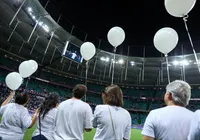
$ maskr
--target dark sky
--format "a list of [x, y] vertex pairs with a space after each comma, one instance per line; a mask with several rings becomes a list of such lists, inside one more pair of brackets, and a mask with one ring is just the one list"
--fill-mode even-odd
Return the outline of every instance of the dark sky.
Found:
[[[133, 1], [123, 0], [118, 1], [110, 0], [105, 1], [95, 0], [83, 0], [79, 1], [73, 0], [52, 0], [56, 7], [58, 7], [64, 16], [76, 26], [88, 33], [88, 41], [95, 40], [93, 39], [99, 38], [103, 40], [100, 48], [108, 51], [112, 51], [112, 47], [109, 45], [107, 45], [107, 33], [111, 27], [116, 26], [120, 26], [125, 30], [126, 36], [125, 42], [118, 48], [118, 53], [123, 54], [127, 54], [128, 46], [130, 46], [130, 55], [135, 56], [141, 56], [142, 54], [143, 47], [146, 46], [146, 56], [152, 57], [155, 56], [161, 56], [154, 47], [153, 44], [153, 39], [154, 35], [160, 28], [165, 27], [172, 27], [178, 32], [179, 36], [179, 44], [175, 50], [170, 55], [175, 55], [180, 54], [181, 47], [180, 46], [184, 45], [184, 53], [191, 53], [192, 51], [191, 47], [188, 41], [187, 35], [185, 31], [184, 24], [182, 19], [173, 17], [166, 12], [164, 5], [164, 0], [131, 0]], [[189, 15], [188, 24], [190, 31], [196, 47], [197, 51], [200, 52], [200, 42], [198, 41], [200, 36], [200, 2], [197, 2], [196, 5]], [[95, 44], [97, 46], [98, 42]]]

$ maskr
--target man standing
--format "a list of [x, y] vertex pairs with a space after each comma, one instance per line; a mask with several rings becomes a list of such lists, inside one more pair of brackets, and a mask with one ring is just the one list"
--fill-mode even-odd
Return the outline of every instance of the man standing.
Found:
[[61, 103], [58, 108], [56, 119], [56, 125], [55, 136], [55, 140], [83, 140], [83, 136], [84, 130], [87, 132], [91, 131], [92, 129], [92, 122], [93, 116], [91, 107], [86, 103], [82, 101], [81, 100], [82, 97], [84, 97], [87, 91], [87, 87], [83, 85], [76, 85], [73, 90], [73, 97]]
[[156, 139], [161, 140], [187, 140], [187, 137], [189, 133], [190, 125], [192, 119], [193, 113], [193, 112], [184, 107], [188, 105], [191, 95], [191, 88], [189, 84], [183, 81], [177, 80], [168, 85], [166, 88], [166, 93], [164, 97], [164, 100], [167, 106], [159, 109], [153, 110], [150, 112], [146, 119], [143, 130], [142, 129], [143, 140], [152, 140]]

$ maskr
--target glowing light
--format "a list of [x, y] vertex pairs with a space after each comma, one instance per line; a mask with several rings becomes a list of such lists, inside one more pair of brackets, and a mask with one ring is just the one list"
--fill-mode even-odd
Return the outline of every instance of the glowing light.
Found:
[[122, 60], [121, 58], [118, 62], [120, 63], [118, 64], [123, 64], [124, 62], [123, 58]]

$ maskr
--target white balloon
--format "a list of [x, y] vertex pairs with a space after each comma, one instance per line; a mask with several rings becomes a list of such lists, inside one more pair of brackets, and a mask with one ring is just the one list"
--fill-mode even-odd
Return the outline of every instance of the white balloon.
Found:
[[20, 74], [16, 72], [11, 72], [13, 73], [8, 74], [5, 80], [6, 82], [6, 84], [8, 87], [9, 88], [12, 90], [17, 90], [21, 85], [23, 81], [23, 79]]
[[30, 76], [35, 72], [36, 72], [37, 68], [38, 70], [38, 65], [36, 61], [32, 60], [28, 60], [30, 61], [25, 61], [21, 63], [19, 67], [19, 71], [20, 75], [24, 78], [26, 78]]
[[165, 7], [168, 13], [173, 16], [176, 17], [183, 17], [189, 13], [193, 8], [195, 6], [196, 0], [165, 0]]
[[111, 45], [116, 48], [117, 47], [122, 44], [125, 39], [125, 33], [123, 29], [119, 27], [114, 27], [110, 29], [107, 35], [108, 40]]
[[38, 63], [34, 60], [30, 60], [27, 62], [31, 63], [30, 66], [31, 64], [31, 68], [33, 73], [37, 71], [38, 67]]
[[89, 42], [86, 42], [82, 44], [80, 50], [80, 52], [83, 58], [87, 61], [91, 59], [95, 54], [96, 53], [96, 49], [93, 43]]
[[168, 27], [164, 27], [166, 28], [163, 28], [158, 31], [157, 32], [154, 37], [154, 46], [155, 46], [157, 50], [164, 54], [168, 54], [170, 52], [175, 48], [178, 42], [179, 38], [177, 32], [173, 29]]

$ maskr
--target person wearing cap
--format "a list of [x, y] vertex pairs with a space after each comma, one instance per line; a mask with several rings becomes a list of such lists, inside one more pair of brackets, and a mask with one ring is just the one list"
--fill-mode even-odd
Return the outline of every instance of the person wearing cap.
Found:
[[191, 88], [189, 84], [185, 82], [180, 80], [177, 80], [167, 85], [166, 90], [165, 97], [164, 95], [164, 100], [167, 106], [162, 108], [156, 109], [151, 111], [147, 117], [142, 131], [143, 139], [144, 140], [152, 140], [156, 139], [161, 140], [187, 140], [190, 128], [190, 124], [194, 113], [186, 108], [186, 107], [189, 103], [189, 101], [191, 97]]

